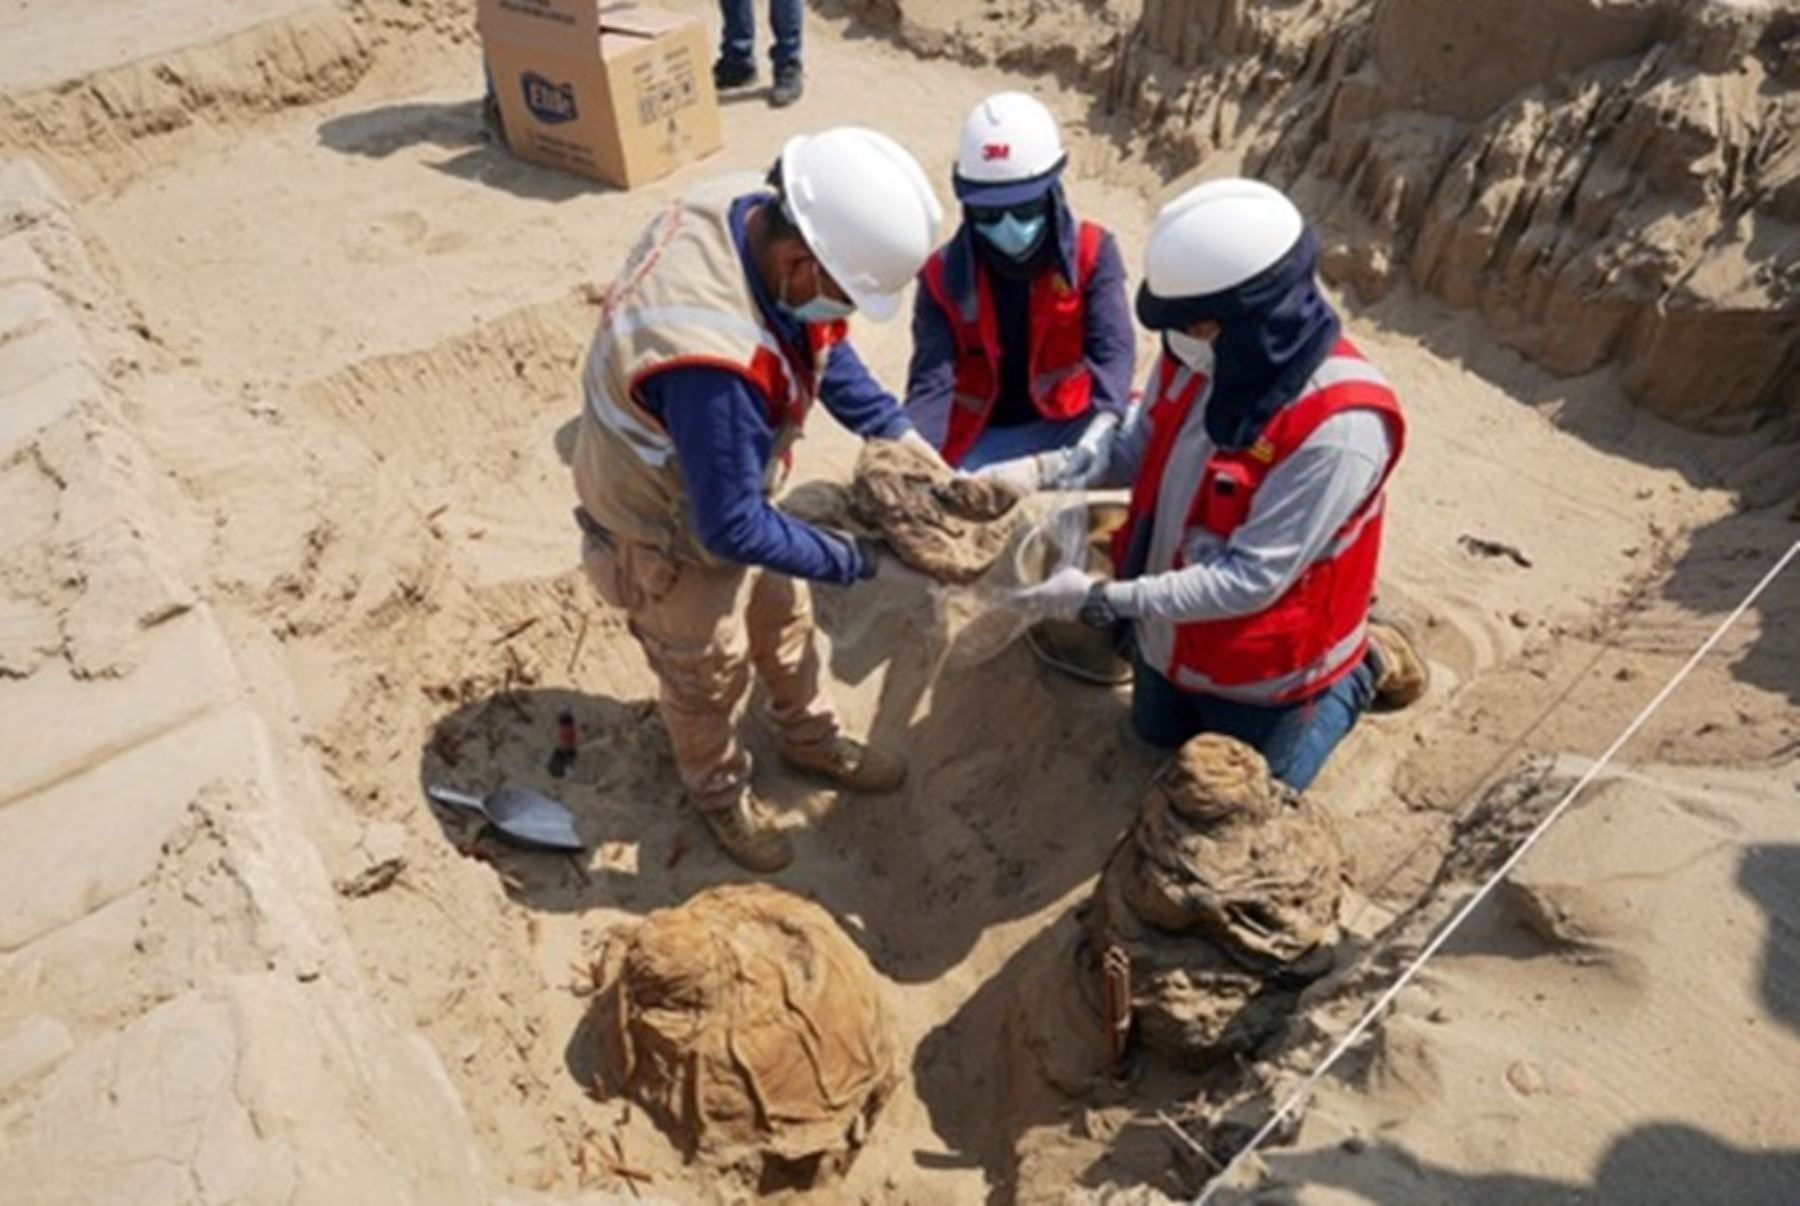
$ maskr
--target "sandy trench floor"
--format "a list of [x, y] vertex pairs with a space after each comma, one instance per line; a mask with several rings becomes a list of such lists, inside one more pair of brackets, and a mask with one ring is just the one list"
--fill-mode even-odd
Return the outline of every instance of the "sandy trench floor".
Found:
[[[622, 195], [519, 165], [480, 139], [474, 47], [429, 33], [394, 40], [353, 91], [208, 134], [148, 142], [141, 167], [79, 195], [78, 224], [111, 283], [142, 318], [141, 348], [113, 376], [130, 422], [160, 470], [173, 556], [198, 572], [283, 761], [322, 782], [328, 807], [306, 823], [331, 869], [350, 871], [368, 840], [399, 840], [408, 866], [391, 890], [340, 903], [365, 975], [382, 1006], [429, 1038], [499, 1176], [521, 1190], [619, 1189], [571, 1155], [589, 1133], [615, 1133], [658, 1193], [736, 1199], [744, 1188], [690, 1169], [638, 1113], [587, 1099], [579, 1081], [580, 969], [609, 925], [740, 876], [681, 811], [642, 659], [577, 578], [562, 459], [593, 311], [590, 299], [658, 204], [705, 173], [765, 167], [788, 130], [855, 120], [893, 131], [944, 181], [960, 114], [999, 86], [1036, 87], [1077, 131], [1073, 200], [1118, 232], [1133, 267], [1155, 202], [1181, 182], [1131, 188], [1081, 98], [998, 73], [916, 60], [834, 21], [813, 21], [807, 101], [779, 115], [754, 98], [727, 103], [725, 152], [650, 188]], [[1489, 782], [1538, 753], [1597, 751], [1730, 603], [1734, 584], [1792, 528], [1739, 502], [1768, 462], [1753, 442], [1696, 438], [1630, 412], [1608, 375], [1561, 382], [1486, 344], [1479, 320], [1404, 295], [1349, 315], [1352, 332], [1402, 389], [1416, 434], [1396, 487], [1385, 597], [1421, 625], [1441, 688], [1418, 710], [1361, 726], [1318, 788], [1338, 813], [1358, 874], [1350, 929], [1365, 937], [1417, 900], [1444, 857], [1454, 820]], [[966, 1055], [978, 999], [1082, 897], [1157, 761], [1130, 740], [1119, 700], [1049, 679], [1019, 647], [980, 667], [932, 680], [915, 598], [870, 613], [820, 593], [840, 702], [853, 727], [905, 746], [916, 773], [896, 799], [841, 802], [763, 764], [762, 781], [796, 826], [800, 858], [779, 882], [825, 901], [890, 980], [901, 1049], [919, 1054], [849, 1178], [819, 1200], [969, 1202], [996, 1192], [1051, 1197], [1067, 1183], [1181, 1186], [1180, 1154], [1167, 1136], [1106, 1144], [1126, 1105], [1032, 1121], [1099, 1139], [1017, 1181], [1006, 1157], [1025, 1129], [990, 1109], [1001, 1074]], [[1648, 730], [1639, 749], [1659, 764], [1732, 766], [1742, 808], [1794, 802], [1795, 588], [1789, 583]], [[597, 851], [585, 865], [464, 852], [419, 797], [423, 778], [535, 783], [568, 798]], [[822, 418], [802, 449], [801, 477], [843, 473], [855, 448]], [[571, 708], [587, 741], [571, 781], [544, 774], [553, 717]], [[904, 322], [855, 335], [876, 373], [898, 385], [907, 353]], [[1470, 555], [1465, 534], [1517, 545], [1531, 566]], [[1437, 1157], [1505, 1170], [1506, 1146]], [[1796, 840], [1792, 817], [1753, 827], [1766, 845]], [[1759, 1143], [1794, 1148], [1794, 1125], [1768, 1121]], [[1335, 1164], [1310, 1172], [1320, 1185], [1352, 1175]], [[1766, 1050], [1793, 1061], [1792, 1027]]]

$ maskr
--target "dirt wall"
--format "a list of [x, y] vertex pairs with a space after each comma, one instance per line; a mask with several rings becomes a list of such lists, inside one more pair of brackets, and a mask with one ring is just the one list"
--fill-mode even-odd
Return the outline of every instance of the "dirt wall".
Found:
[[1642, 407], [1697, 430], [1740, 431], [1771, 420], [1800, 432], [1800, 140], [1800, 4], [1643, 0], [1318, 0], [1271, 6], [1236, 0], [1156, 0], [1052, 6], [1027, 0], [977, 7], [943, 0], [845, 0], [845, 6], [890, 24], [914, 50], [1055, 72], [1091, 90], [1121, 136], [1174, 179], [1219, 153], [1292, 190], [1328, 233], [1327, 278], [1374, 302], [1403, 280], [1461, 307], [1480, 309], [1498, 339], [1558, 374], [1579, 375], [1616, 363], [1627, 391]]

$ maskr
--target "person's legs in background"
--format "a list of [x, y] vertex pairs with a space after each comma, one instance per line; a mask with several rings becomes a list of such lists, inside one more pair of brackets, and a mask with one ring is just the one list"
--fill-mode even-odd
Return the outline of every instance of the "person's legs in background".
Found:
[[721, 0], [721, 12], [723, 23], [720, 52], [713, 69], [715, 86], [721, 90], [745, 86], [756, 79], [754, 0]]
[[1071, 446], [1079, 440], [1094, 417], [1091, 413], [1071, 420], [1055, 421], [1047, 420], [1005, 427], [988, 427], [978, 438], [959, 466], [964, 472], [973, 472], [990, 465], [1043, 452]]
[[800, 66], [802, 59], [804, 8], [803, 0], [770, 0], [769, 18], [774, 39], [771, 50], [772, 63], [778, 73], [785, 66]]
[[777, 107], [783, 107], [799, 100], [803, 92], [802, 37], [804, 6], [803, 0], [770, 0], [769, 15], [774, 40], [771, 52], [775, 83], [769, 100]]

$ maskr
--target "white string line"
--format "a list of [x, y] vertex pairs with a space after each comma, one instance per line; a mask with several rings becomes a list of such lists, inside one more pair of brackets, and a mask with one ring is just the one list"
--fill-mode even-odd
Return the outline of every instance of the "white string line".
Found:
[[1285, 1119], [1307, 1098], [1338, 1060], [1349, 1051], [1446, 942], [1554, 824], [1623, 747], [1635, 735], [1800, 552], [1800, 540], [1796, 541], [1541, 821], [1531, 831], [1504, 862], [1442, 928], [1313, 1071], [1279, 1106], [1265, 1123], [1206, 1186], [1193, 1206], [1207, 1206], [1245, 1159], [1260, 1149]]

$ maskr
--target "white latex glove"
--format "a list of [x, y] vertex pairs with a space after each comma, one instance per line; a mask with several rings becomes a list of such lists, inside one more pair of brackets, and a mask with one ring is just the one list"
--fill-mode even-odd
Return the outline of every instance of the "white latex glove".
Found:
[[1102, 413], [1093, 420], [1075, 446], [1078, 457], [1085, 459], [1085, 464], [1070, 469], [1063, 489], [1092, 489], [1101, 484], [1106, 476], [1112, 460], [1112, 451], [1120, 431], [1120, 419], [1116, 414]]
[[1086, 480], [1092, 474], [1092, 453], [1078, 445], [1069, 448], [1050, 451], [1038, 455], [1042, 489], [1055, 491], [1082, 489]]
[[1021, 494], [1032, 494], [1044, 487], [1044, 475], [1041, 455], [1033, 455], [996, 462], [974, 472], [972, 476], [981, 480], [995, 480], [1011, 487]]
[[1119, 421], [1117, 415], [1101, 414], [1092, 420], [1077, 443], [1066, 449], [1039, 454], [1042, 473], [1042, 488], [1049, 490], [1084, 490], [1094, 488], [1105, 476], [1110, 465], [1113, 442], [1117, 439]]
[[946, 473], [954, 472], [944, 460], [940, 451], [916, 429], [909, 428], [906, 432], [898, 438], [897, 442], [918, 451]]
[[1070, 567], [1058, 571], [1042, 584], [1016, 592], [1014, 597], [1017, 605], [1027, 613], [1041, 618], [1073, 621], [1079, 618], [1083, 606], [1096, 579], [1081, 569]]

